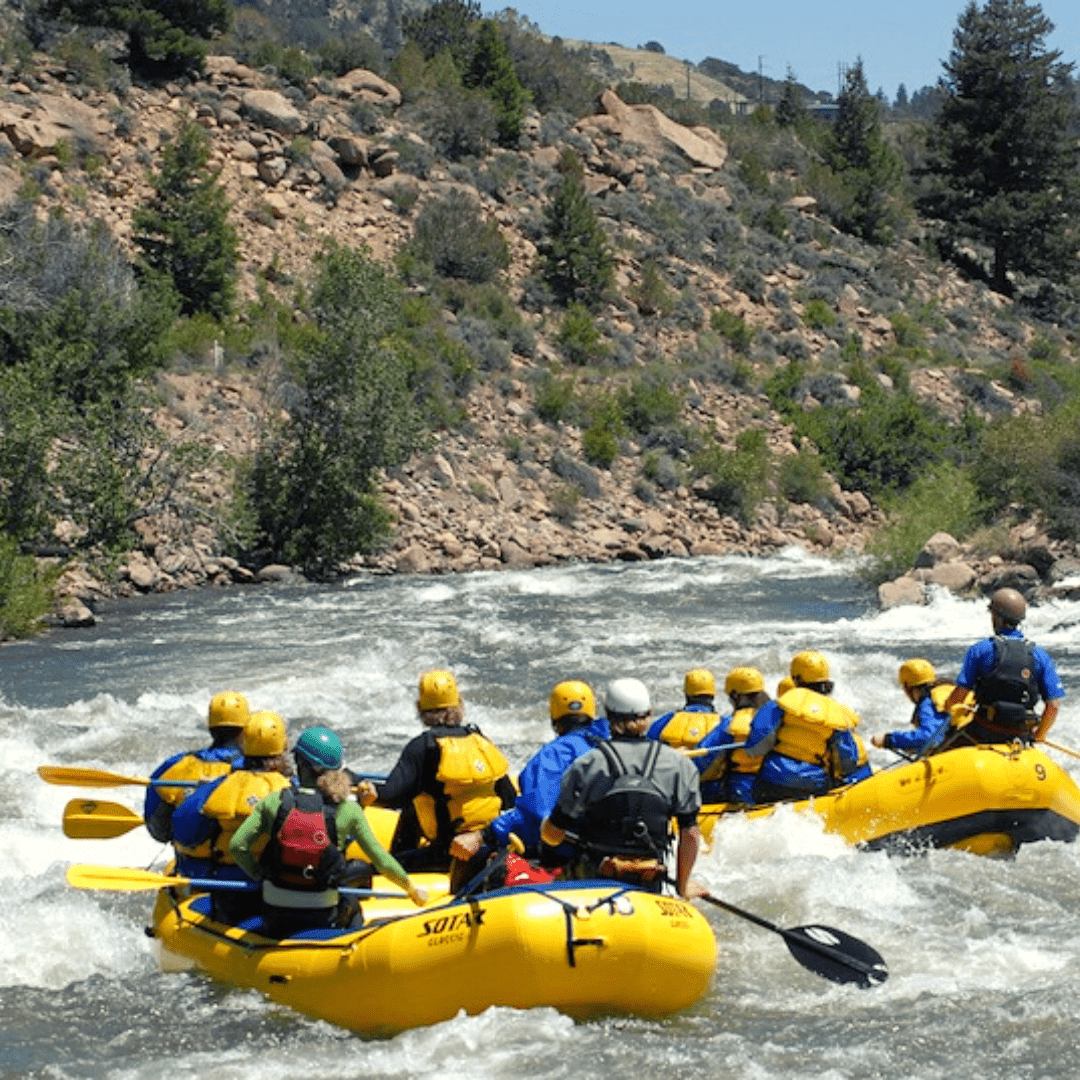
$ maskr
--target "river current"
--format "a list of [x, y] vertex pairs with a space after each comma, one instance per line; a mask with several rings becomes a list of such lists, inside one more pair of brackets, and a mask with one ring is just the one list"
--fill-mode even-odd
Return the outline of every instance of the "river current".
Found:
[[[908, 656], [927, 656], [945, 676], [955, 675], [966, 645], [990, 632], [986, 603], [936, 595], [928, 607], [880, 612], [850, 564], [816, 559], [794, 549], [766, 559], [718, 558], [434, 578], [361, 578], [333, 587], [233, 589], [124, 602], [104, 610], [99, 626], [0, 648], [0, 769], [7, 800], [0, 809], [0, 874], [7, 906], [0, 934], [0, 1077], [58, 1080], [238, 1080], [402, 1078], [676, 1078], [933, 1080], [960, 1077], [1005, 1080], [1079, 1075], [1076, 1032], [1080, 1023], [1080, 844], [1039, 843], [1002, 862], [947, 850], [909, 858], [859, 852], [786, 810], [763, 822], [724, 822], [695, 873], [715, 894], [784, 926], [825, 922], [864, 939], [883, 953], [892, 977], [869, 991], [826, 983], [794, 962], [780, 937], [714, 908], [704, 909], [719, 939], [720, 961], [711, 992], [693, 1010], [663, 1022], [621, 1018], [578, 1024], [550, 1009], [490, 1011], [382, 1040], [365, 1040], [195, 974], [164, 974], [144, 933], [153, 894], [76, 891], [65, 884], [64, 869], [73, 862], [162, 867], [168, 854], [140, 829], [111, 841], [69, 841], [60, 830], [63, 805], [81, 789], [45, 785], [34, 772], [41, 763], [79, 765], [142, 776], [176, 749], [204, 746], [206, 702], [218, 690], [233, 689], [288, 718], [292, 736], [311, 721], [339, 731], [352, 768], [384, 772], [418, 727], [413, 706], [418, 672], [437, 665], [456, 671], [468, 714], [518, 767], [550, 735], [545, 702], [555, 681], [584, 677], [599, 693], [610, 678], [633, 674], [647, 682], [658, 710], [680, 704], [682, 673], [692, 667], [758, 666], [773, 687], [796, 650], [819, 648], [832, 662], [837, 698], [861, 712], [864, 736], [904, 725], [911, 709], [896, 684], [897, 665]], [[1032, 608], [1024, 630], [1054, 656], [1069, 695], [1051, 738], [1080, 750], [1080, 604], [1058, 602]], [[94, 791], [141, 811], [141, 787]], [[871, 750], [875, 768], [897, 760], [887, 751]], [[1076, 777], [1080, 760], [1053, 754]]]

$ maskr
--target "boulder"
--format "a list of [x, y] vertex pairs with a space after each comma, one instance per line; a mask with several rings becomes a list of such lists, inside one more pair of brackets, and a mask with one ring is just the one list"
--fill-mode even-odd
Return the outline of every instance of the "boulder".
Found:
[[334, 80], [333, 86], [336, 94], [344, 98], [355, 98], [377, 104], [384, 104], [394, 107], [400, 106], [402, 99], [399, 89], [372, 72], [362, 69], [355, 69]]
[[609, 88], [600, 96], [601, 114], [585, 118], [576, 125], [576, 130], [590, 137], [600, 134], [612, 136], [640, 147], [648, 153], [658, 156], [669, 153], [676, 153], [695, 166], [720, 170], [727, 157], [727, 146], [712, 130], [702, 127], [691, 129], [675, 122], [653, 105], [627, 105]]
[[926, 599], [922, 585], [912, 577], [904, 576], [889, 582], [884, 583], [878, 587], [879, 602], [882, 610], [888, 610], [895, 607], [909, 605], [926, 604]]
[[965, 592], [971, 588], [977, 577], [976, 571], [963, 562], [952, 561], [938, 564], [930, 570], [926, 579], [929, 583], [941, 586], [957, 594]]
[[303, 131], [306, 125], [305, 119], [292, 103], [280, 93], [270, 90], [249, 90], [244, 93], [242, 100], [242, 111], [250, 121], [288, 136], [294, 136]]
[[978, 579], [979, 588], [988, 595], [1000, 588], [1013, 588], [1029, 599], [1034, 595], [1040, 583], [1040, 575], [1034, 566], [1022, 563], [1005, 563], [991, 568]]
[[956, 558], [960, 550], [959, 542], [949, 534], [944, 532], [939, 532], [932, 535], [917, 555], [914, 564], [916, 568], [931, 567], [943, 562]]

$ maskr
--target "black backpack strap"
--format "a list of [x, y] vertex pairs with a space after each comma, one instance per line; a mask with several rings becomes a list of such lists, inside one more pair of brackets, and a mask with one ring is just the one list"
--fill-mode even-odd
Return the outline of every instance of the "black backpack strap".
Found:
[[643, 766], [642, 775], [645, 779], [651, 781], [662, 747], [660, 740], [653, 740], [648, 752]]
[[610, 743], [606, 741], [599, 742], [598, 747], [608, 764], [609, 772], [613, 779], [617, 779], [628, 772], [621, 757]]

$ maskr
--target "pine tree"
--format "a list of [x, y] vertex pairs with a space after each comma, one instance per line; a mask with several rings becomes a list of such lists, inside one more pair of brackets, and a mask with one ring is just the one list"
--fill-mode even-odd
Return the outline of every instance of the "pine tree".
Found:
[[881, 101], [868, 90], [861, 58], [845, 72], [844, 85], [838, 99], [837, 117], [831, 133], [830, 164], [843, 180], [849, 196], [841, 227], [874, 242], [884, 242], [889, 239], [895, 223], [895, 212], [890, 198], [897, 185], [901, 170], [899, 158], [884, 140], [881, 125]]
[[775, 108], [775, 118], [778, 125], [782, 127], [796, 127], [808, 118], [808, 114], [802, 89], [798, 83], [794, 72], [789, 67], [783, 86], [780, 98]]
[[129, 41], [129, 59], [132, 67], [152, 74], [165, 75], [201, 69], [206, 53], [206, 40], [229, 29], [233, 10], [229, 0], [91, 0], [44, 0], [41, 11], [48, 16], [69, 20], [81, 25], [106, 27], [127, 32]]
[[152, 275], [163, 275], [170, 280], [180, 298], [183, 314], [205, 312], [219, 318], [231, 312], [237, 269], [239, 236], [228, 220], [229, 205], [216, 172], [208, 172], [209, 142], [203, 129], [192, 121], [182, 126], [175, 141], [164, 148], [161, 170], [150, 179], [155, 193], [149, 204], [134, 213], [135, 241], [142, 250], [145, 268]]
[[547, 238], [540, 247], [540, 271], [558, 300], [565, 304], [577, 302], [593, 307], [600, 303], [613, 282], [614, 274], [614, 259], [606, 237], [584, 187], [582, 164], [574, 152], [568, 149], [563, 152], [559, 167], [562, 177], [545, 212]]
[[481, 23], [470, 63], [463, 80], [465, 87], [483, 89], [494, 104], [498, 120], [498, 142], [504, 147], [516, 147], [520, 135], [528, 96], [518, 78], [504, 42], [494, 21], [488, 19]]
[[1019, 0], [989, 0], [981, 9], [973, 1], [961, 14], [939, 87], [944, 97], [930, 134], [926, 189], [918, 202], [921, 210], [941, 223], [945, 250], [952, 253], [962, 244], [977, 243], [989, 250], [987, 278], [994, 290], [1007, 295], [1013, 291], [1012, 273], [1043, 275], [1058, 282], [1068, 280], [1078, 270], [1076, 216], [1080, 208], [1080, 152], [1070, 129], [1078, 117], [1070, 82], [1071, 64], [1060, 63], [1060, 52], [1047, 50], [1043, 41], [1054, 28], [1039, 6]]

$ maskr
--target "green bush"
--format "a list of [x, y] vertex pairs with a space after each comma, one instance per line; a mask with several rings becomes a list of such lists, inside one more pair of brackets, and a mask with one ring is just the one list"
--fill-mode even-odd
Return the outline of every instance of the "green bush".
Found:
[[555, 340], [563, 354], [570, 363], [582, 366], [588, 366], [601, 362], [609, 356], [611, 351], [593, 317], [587, 307], [580, 303], [571, 303], [565, 312], [561, 326]]
[[575, 387], [573, 378], [557, 378], [545, 372], [536, 388], [535, 397], [535, 408], [540, 419], [549, 424], [558, 424], [572, 421], [575, 407]]
[[443, 197], [427, 203], [417, 217], [412, 238], [406, 248], [418, 257], [431, 265], [438, 274], [477, 283], [490, 282], [510, 265], [509, 247], [497, 223], [484, 215], [476, 200], [456, 188]]
[[985, 430], [972, 465], [972, 476], [980, 494], [996, 511], [1018, 506], [1023, 512], [1042, 514], [1053, 537], [1080, 537], [1080, 402], [1075, 398], [1048, 416], [1025, 414], [996, 421]]
[[582, 435], [582, 445], [584, 456], [589, 463], [609, 469], [619, 452], [619, 439], [626, 434], [626, 424], [620, 395], [609, 393], [597, 393], [590, 396], [587, 407], [588, 425]]
[[860, 405], [825, 406], [808, 412], [795, 412], [793, 418], [799, 433], [810, 437], [822, 452], [825, 465], [847, 489], [861, 490], [876, 498], [889, 491], [901, 491], [910, 486], [919, 475], [944, 456], [951, 443], [951, 435], [944, 419], [936, 408], [903, 391], [888, 393], [874, 386], [865, 387]]
[[780, 494], [790, 502], [815, 504], [830, 491], [830, 480], [821, 462], [819, 455], [803, 447], [794, 455], [789, 455], [780, 459], [777, 465], [777, 485]]
[[726, 340], [734, 351], [741, 354], [748, 353], [756, 332], [739, 316], [725, 309], [715, 309], [710, 316], [710, 326]]
[[836, 315], [825, 300], [818, 298], [812, 298], [805, 303], [802, 318], [805, 325], [812, 329], [823, 330], [836, 324]]
[[658, 265], [654, 260], [649, 259], [643, 264], [640, 279], [631, 292], [630, 298], [643, 315], [657, 315], [665, 317], [671, 314], [675, 303], [673, 293], [665, 281]]
[[40, 629], [43, 616], [47, 614], [52, 604], [53, 586], [58, 575], [55, 571], [43, 573], [39, 571], [34, 557], [20, 554], [16, 540], [5, 533], [0, 533], [0, 641], [30, 637]]
[[707, 479], [709, 485], [703, 496], [716, 505], [721, 512], [735, 517], [746, 525], [752, 523], [756, 509], [767, 493], [773, 466], [765, 431], [760, 429], [746, 429], [737, 436], [735, 449], [729, 450], [716, 444], [695, 454], [692, 461], [695, 472]]
[[293, 364], [293, 385], [288, 389], [289, 419], [271, 423], [252, 462], [241, 478], [248, 541], [245, 554], [253, 559], [283, 561], [322, 577], [355, 553], [376, 550], [389, 531], [389, 517], [374, 486], [380, 469], [403, 462], [418, 445], [423, 428], [408, 381], [409, 369], [394, 348], [394, 333], [400, 326], [402, 302], [401, 287], [363, 252], [331, 244], [322, 252], [311, 296], [311, 316], [319, 333]]
[[876, 532], [865, 550], [871, 559], [864, 572], [867, 579], [876, 584], [899, 576], [910, 570], [919, 551], [934, 532], [946, 532], [961, 540], [969, 534], [983, 515], [985, 508], [970, 474], [949, 462], [943, 461], [921, 476], [901, 494], [886, 497], [882, 504], [888, 515], [886, 524]]
[[682, 414], [683, 400], [681, 394], [671, 388], [670, 380], [665, 380], [662, 372], [649, 374], [634, 379], [628, 387], [622, 390], [619, 396], [620, 409], [629, 428], [643, 436], [660, 429], [673, 425]]

